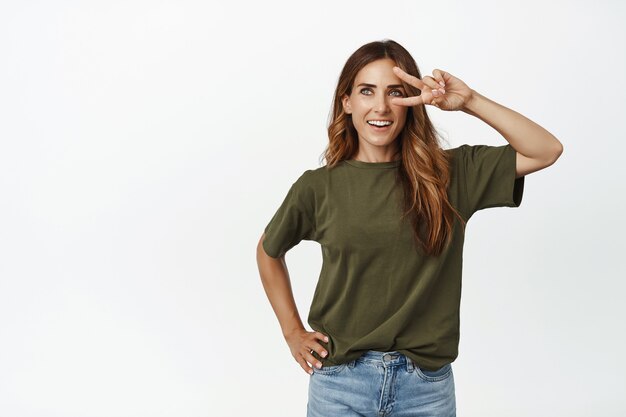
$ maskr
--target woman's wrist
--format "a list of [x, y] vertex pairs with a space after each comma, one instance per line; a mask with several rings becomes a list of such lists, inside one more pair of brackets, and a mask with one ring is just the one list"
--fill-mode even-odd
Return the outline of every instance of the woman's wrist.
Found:
[[469, 99], [467, 99], [462, 108], [461, 111], [471, 115], [476, 116], [476, 112], [475, 111], [478, 99], [479, 101], [482, 96], [479, 93], [472, 89], [471, 90], [471, 95]]

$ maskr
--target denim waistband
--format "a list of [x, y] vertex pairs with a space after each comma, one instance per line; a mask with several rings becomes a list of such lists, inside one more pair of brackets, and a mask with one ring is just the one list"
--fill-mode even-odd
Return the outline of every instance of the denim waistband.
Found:
[[364, 360], [370, 362], [379, 362], [387, 366], [398, 365], [406, 365], [410, 368], [414, 367], [414, 362], [409, 358], [405, 355], [397, 351], [381, 351], [369, 350], [360, 355], [362, 356], [356, 360]]

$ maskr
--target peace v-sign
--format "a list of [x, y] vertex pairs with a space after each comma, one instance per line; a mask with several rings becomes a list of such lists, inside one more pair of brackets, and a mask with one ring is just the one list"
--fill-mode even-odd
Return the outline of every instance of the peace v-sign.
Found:
[[421, 91], [421, 95], [402, 98], [398, 97], [392, 99], [390, 104], [410, 106], [424, 105], [429, 104], [448, 111], [459, 110], [466, 106], [472, 96], [472, 90], [462, 81], [451, 74], [438, 69], [433, 70], [433, 77], [429, 76], [425, 76], [421, 79], [407, 73], [397, 66], [393, 66], [393, 71], [403, 81], [415, 87]]

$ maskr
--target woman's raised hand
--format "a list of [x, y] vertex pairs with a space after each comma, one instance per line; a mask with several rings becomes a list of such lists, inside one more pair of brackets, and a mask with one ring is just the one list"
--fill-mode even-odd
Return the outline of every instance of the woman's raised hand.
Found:
[[327, 351], [318, 341], [318, 339], [328, 342], [328, 336], [316, 331], [310, 332], [304, 329], [298, 329], [284, 336], [289, 346], [292, 355], [295, 359], [308, 374], [311, 374], [313, 371], [309, 364], [310, 363], [319, 368], [323, 365], [315, 358], [311, 352], [313, 350], [317, 352], [320, 357], [327, 357]]
[[412, 106], [423, 104], [429, 104], [448, 111], [459, 110], [466, 106], [472, 97], [473, 92], [464, 82], [450, 74], [436, 68], [433, 72], [434, 78], [430, 76], [425, 76], [420, 79], [407, 73], [395, 65], [392, 70], [399, 78], [408, 84], [413, 86], [421, 91], [421, 95], [408, 97], [404, 98], [398, 97], [392, 99], [390, 104]]

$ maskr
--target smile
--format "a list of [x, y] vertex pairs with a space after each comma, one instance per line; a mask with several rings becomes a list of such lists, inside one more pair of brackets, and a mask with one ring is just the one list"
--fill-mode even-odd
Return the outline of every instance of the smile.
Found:
[[385, 121], [371, 120], [366, 122], [368, 123], [368, 124], [373, 130], [378, 131], [385, 131], [390, 129], [390, 126], [394, 123], [391, 121]]
[[391, 125], [393, 122], [389, 120], [371, 120], [367, 121], [368, 124], [378, 126], [384, 126]]

